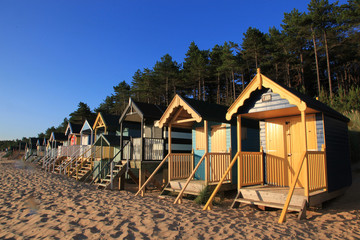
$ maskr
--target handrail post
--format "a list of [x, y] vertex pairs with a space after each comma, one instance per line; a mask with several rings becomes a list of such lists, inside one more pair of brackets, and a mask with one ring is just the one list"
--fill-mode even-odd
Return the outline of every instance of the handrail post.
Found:
[[179, 203], [181, 203], [182, 199], [182, 196], [186, 188], [192, 179], [205, 157], [206, 160], [206, 158], [208, 154], [209, 153], [205, 153], [198, 163], [195, 168], [192, 172], [191, 174], [188, 178], [184, 186], [178, 195], [174, 202], [174, 204]]
[[113, 172], [114, 166], [114, 162], [113, 160], [110, 164], [110, 189], [113, 190]]
[[215, 196], [220, 189], [221, 186], [224, 180], [229, 172], [232, 168], [236, 161], [240, 153], [239, 151], [238, 151], [232, 160], [227, 170], [226, 170], [218, 184], [210, 197], [203, 209], [204, 210], [211, 210], [212, 206], [212, 202]]
[[299, 166], [295, 176], [295, 178], [291, 186], [288, 194], [283, 208], [279, 219], [278, 223], [283, 223], [286, 219], [286, 213], [288, 209], [288, 207], [290, 203], [294, 190], [298, 179], [304, 162], [307, 157], [307, 152], [305, 151], [301, 159], [302, 159], [299, 164]]
[[261, 173], [261, 181], [263, 186], [264, 184], [264, 155], [263, 146], [260, 147], [261, 157], [261, 163], [260, 161], [261, 166], [261, 170], [260, 175]]

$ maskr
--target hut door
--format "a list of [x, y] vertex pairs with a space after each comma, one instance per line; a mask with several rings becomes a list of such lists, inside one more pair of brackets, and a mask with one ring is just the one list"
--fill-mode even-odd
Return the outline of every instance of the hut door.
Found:
[[226, 152], [226, 125], [215, 125], [217, 126], [212, 126], [211, 133], [211, 152], [217, 152], [215, 153], [222, 152]]
[[[294, 118], [289, 118], [285, 120], [286, 142], [286, 153], [288, 168], [288, 186], [293, 182], [301, 155], [302, 155], [303, 149], [301, 129], [301, 122], [300, 117], [292, 117]], [[302, 187], [303, 172], [300, 173], [298, 184], [297, 182], [297, 187]]]
[[[301, 121], [301, 117], [293, 117], [288, 119], [285, 123], [286, 135], [286, 149], [289, 168], [288, 170], [289, 180], [289, 184], [293, 181], [300, 161], [304, 151], [303, 143], [304, 139], [304, 135], [302, 132]], [[308, 150], [317, 150], [317, 140], [316, 133], [315, 116], [313, 115], [309, 115], [306, 117], [307, 139], [307, 144]], [[296, 187], [303, 187], [305, 182], [306, 177], [306, 173], [303, 169], [300, 174], [298, 182]]]
[[288, 164], [285, 155], [286, 152], [284, 138], [285, 140], [285, 134], [284, 130], [285, 120], [283, 119], [271, 119], [266, 121], [266, 179], [267, 183], [279, 186], [288, 186]]

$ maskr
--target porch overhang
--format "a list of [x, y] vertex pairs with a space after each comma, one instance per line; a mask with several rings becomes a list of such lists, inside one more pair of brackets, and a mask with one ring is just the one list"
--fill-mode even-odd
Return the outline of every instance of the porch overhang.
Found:
[[100, 112], [99, 112], [94, 123], [93, 128], [95, 130], [99, 128], [102, 128], [102, 126], [105, 130], [103, 131], [106, 132], [106, 128], [106, 124], [103, 117], [102, 116]]
[[167, 126], [171, 125], [172, 127], [187, 128], [191, 128], [195, 121], [196, 122], [200, 123], [202, 120], [202, 118], [198, 112], [180, 96], [176, 95], [171, 102], [160, 119], [158, 123], [159, 127], [162, 128], [163, 126]]
[[297, 115], [301, 112], [307, 112], [307, 104], [301, 99], [281, 86], [260, 73], [260, 69], [259, 68], [256, 75], [244, 90], [229, 108], [226, 115], [226, 119], [230, 121], [234, 114], [238, 113], [238, 109], [243, 106], [245, 101], [250, 98], [251, 93], [257, 90], [257, 89], [261, 90], [263, 87], [271, 89], [275, 93], [279, 94], [283, 98], [287, 100], [290, 104], [296, 106], [292, 108], [280, 109], [276, 110], [242, 114], [242, 115], [259, 119], [260, 118], [268, 118], [264, 116], [277, 117], [282, 116]]
[[[285, 117], [301, 115], [301, 111], [297, 108], [299, 107], [292, 107], [290, 108], [284, 108], [280, 109], [272, 110], [257, 112], [248, 113], [238, 114], [242, 117], [246, 117], [246, 118], [259, 120], [275, 118]], [[315, 113], [320, 112], [316, 110], [311, 108], [306, 108], [305, 113], [308, 114]]]

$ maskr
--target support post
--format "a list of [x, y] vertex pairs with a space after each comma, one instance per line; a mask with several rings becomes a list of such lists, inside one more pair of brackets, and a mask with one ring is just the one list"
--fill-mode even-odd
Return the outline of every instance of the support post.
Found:
[[204, 126], [205, 144], [205, 177], [205, 185], [207, 186], [210, 179], [209, 162], [209, 158], [207, 154], [209, 150], [209, 144], [208, 127], [208, 121], [206, 120], [204, 120]]
[[[237, 152], [239, 152], [241, 153], [242, 144], [241, 143], [242, 136], [241, 121], [241, 117], [240, 113], [237, 117]], [[240, 191], [241, 185], [241, 154], [239, 154], [238, 157], [238, 163], [237, 161], [238, 167], [237, 171], [238, 173], [238, 178], [237, 185], [238, 191]]]
[[144, 120], [142, 117], [141, 122], [141, 135], [140, 148], [141, 150], [140, 159], [141, 163], [144, 159], [144, 143], [143, 145], [144, 141]]
[[110, 164], [110, 189], [113, 190], [113, 172], [114, 166], [114, 162], [113, 160]]
[[[172, 137], [172, 126], [173, 125], [169, 124], [168, 129], [168, 155], [170, 155], [172, 151], [171, 145], [172, 143], [171, 139]], [[171, 180], [171, 175], [172, 171], [171, 166], [171, 160], [172, 162], [171, 155], [168, 159], [168, 182], [172, 181]]]
[[[302, 129], [304, 138], [303, 142], [304, 146], [304, 152], [308, 151], [307, 150], [307, 136], [306, 121], [306, 117], [305, 110], [301, 111], [301, 117]], [[304, 168], [306, 176], [305, 179], [305, 188], [304, 190], [305, 196], [307, 199], [308, 202], [309, 200], [309, 179], [308, 162], [308, 157], [306, 157], [305, 162]]]

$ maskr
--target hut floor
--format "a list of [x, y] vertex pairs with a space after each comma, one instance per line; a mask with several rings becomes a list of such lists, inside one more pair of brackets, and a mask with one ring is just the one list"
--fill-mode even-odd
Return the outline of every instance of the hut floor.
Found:
[[[205, 182], [204, 180], [191, 180], [187, 187], [186, 188], [185, 193], [188, 194], [195, 195], [199, 195], [202, 190], [206, 187]], [[183, 188], [187, 180], [188, 179], [180, 179], [178, 180], [174, 180], [170, 181], [168, 186], [167, 189], [168, 190], [172, 192], [180, 192]]]
[[[266, 207], [277, 208], [282, 209], [285, 203], [287, 196], [289, 192], [289, 187], [281, 187], [269, 185], [263, 185], [261, 186], [257, 186], [245, 187], [240, 190], [240, 193], [233, 203], [243, 203], [261, 206]], [[289, 210], [296, 211], [300, 211], [306, 199], [304, 195], [304, 188], [295, 188], [290, 204]], [[318, 194], [319, 195], [326, 193], [325, 191], [317, 191], [310, 194], [309, 199], [310, 203], [312, 198], [318, 198]]]

